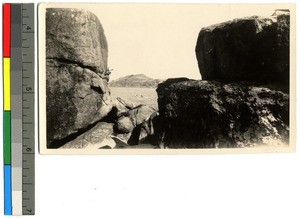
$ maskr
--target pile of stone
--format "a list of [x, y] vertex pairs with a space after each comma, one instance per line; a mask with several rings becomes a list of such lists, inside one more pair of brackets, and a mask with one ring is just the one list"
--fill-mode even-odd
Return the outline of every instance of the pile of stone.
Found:
[[289, 39], [290, 18], [288, 13], [274, 13], [271, 17], [263, 18], [257, 16], [235, 20], [202, 28], [199, 34], [196, 47], [196, 55], [203, 80], [198, 81], [185, 78], [170, 79], [158, 86], [157, 90], [160, 115], [159, 120], [154, 127], [161, 147], [174, 148], [217, 148], [263, 146], [286, 146], [289, 141], [289, 50], [290, 46]]
[[289, 141], [289, 62], [290, 45], [289, 41], [290, 19], [288, 11], [275, 12], [272, 16], [263, 18], [257, 16], [234, 20], [200, 29], [196, 47], [196, 55], [203, 80], [196, 81], [185, 78], [169, 79], [157, 86], [159, 112], [149, 106], [131, 104], [119, 98], [112, 100], [108, 84], [110, 72], [107, 65], [108, 46], [102, 25], [94, 14], [84, 10], [51, 8], [46, 11], [46, 78], [47, 148], [83, 148], [88, 149], [111, 148], [126, 148], [146, 143], [153, 147], [170, 148], [212, 148], [287, 145]]

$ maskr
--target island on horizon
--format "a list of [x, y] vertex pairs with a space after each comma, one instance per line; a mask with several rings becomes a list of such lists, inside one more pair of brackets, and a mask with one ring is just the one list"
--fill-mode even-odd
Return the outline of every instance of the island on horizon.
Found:
[[117, 79], [110, 81], [108, 85], [111, 87], [130, 87], [151, 88], [155, 88], [157, 87], [159, 83], [163, 82], [165, 80], [159, 79], [154, 79], [147, 76], [143, 74], [133, 74], [127, 76], [121, 77]]

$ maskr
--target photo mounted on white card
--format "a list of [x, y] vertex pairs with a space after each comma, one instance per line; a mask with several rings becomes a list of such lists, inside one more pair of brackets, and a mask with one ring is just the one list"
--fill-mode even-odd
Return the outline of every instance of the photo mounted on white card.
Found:
[[295, 4], [116, 4], [76, 3], [63, 4], [55, 3], [47, 4], [39, 4], [38, 12], [39, 26], [38, 42], [39, 56], [39, 135], [40, 153], [45, 154], [205, 154], [290, 152], [295, 152], [295, 90], [296, 84], [295, 38]]

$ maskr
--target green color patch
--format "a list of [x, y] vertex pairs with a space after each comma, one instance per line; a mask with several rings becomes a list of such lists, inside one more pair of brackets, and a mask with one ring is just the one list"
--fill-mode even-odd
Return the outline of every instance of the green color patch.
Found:
[[9, 111], [4, 111], [4, 151], [4, 164], [11, 164], [11, 112]]

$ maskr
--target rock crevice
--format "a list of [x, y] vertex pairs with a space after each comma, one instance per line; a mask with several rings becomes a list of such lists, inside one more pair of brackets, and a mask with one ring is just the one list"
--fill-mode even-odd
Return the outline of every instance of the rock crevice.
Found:
[[47, 131], [47, 145], [49, 148], [57, 146], [71, 137], [80, 133], [86, 130], [92, 125], [98, 122], [106, 116], [112, 108], [112, 103], [108, 86], [107, 84], [109, 79], [108, 75], [107, 60], [107, 43], [103, 28], [96, 16], [90, 12], [84, 10], [72, 9], [49, 8], [46, 12], [46, 93]]
[[[57, 61], [59, 63], [69, 64], [73, 65], [78, 66], [84, 69], [88, 69], [96, 73], [96, 67], [92, 66], [87, 66], [80, 62], [75, 61], [67, 59], [61, 58], [46, 58], [46, 62], [47, 60], [52, 61], [50, 60], [55, 61]], [[97, 74], [100, 76], [101, 78], [101, 74]]]

